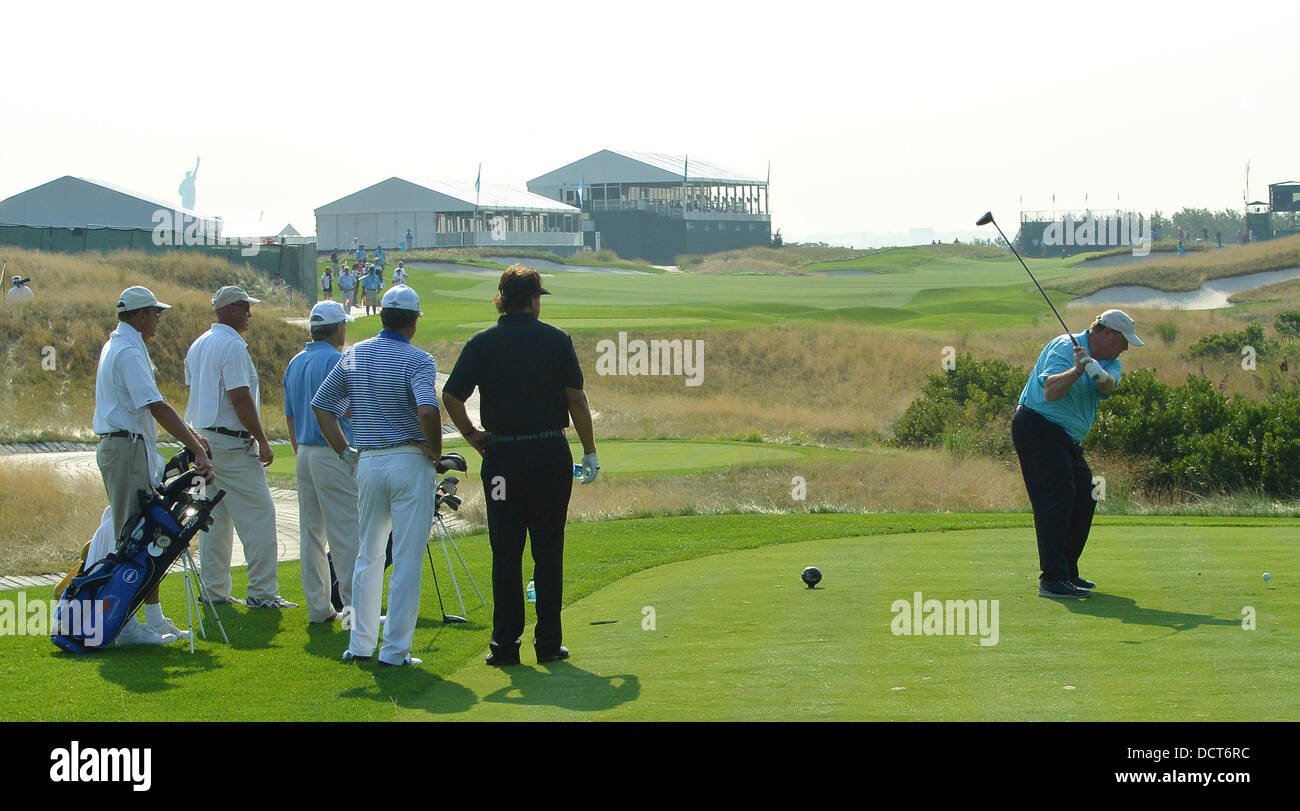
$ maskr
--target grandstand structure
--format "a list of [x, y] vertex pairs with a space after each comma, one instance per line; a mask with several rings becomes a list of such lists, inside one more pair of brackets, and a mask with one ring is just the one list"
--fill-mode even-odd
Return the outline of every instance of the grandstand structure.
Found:
[[657, 264], [674, 264], [682, 254], [704, 254], [771, 243], [771, 220], [768, 179], [730, 169], [712, 161], [691, 156], [604, 149], [528, 181], [528, 191], [580, 208], [583, 216], [584, 245], [589, 248], [607, 247], [625, 258], [638, 258]]

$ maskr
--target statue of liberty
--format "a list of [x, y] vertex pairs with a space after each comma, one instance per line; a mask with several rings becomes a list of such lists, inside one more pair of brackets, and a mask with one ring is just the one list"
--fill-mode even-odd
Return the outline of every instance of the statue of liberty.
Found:
[[184, 179], [180, 185], [178, 191], [181, 197], [182, 205], [182, 209], [193, 210], [195, 203], [195, 183], [200, 159], [196, 156], [196, 163], [193, 171], [187, 171]]

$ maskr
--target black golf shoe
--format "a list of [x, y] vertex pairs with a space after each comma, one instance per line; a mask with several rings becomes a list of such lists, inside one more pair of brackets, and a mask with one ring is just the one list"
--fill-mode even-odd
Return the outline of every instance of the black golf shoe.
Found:
[[567, 647], [562, 646], [552, 651], [545, 652], [537, 651], [537, 659], [538, 663], [547, 663], [567, 659], [569, 658], [570, 653]]
[[1076, 575], [1075, 577], [1071, 578], [1070, 582], [1075, 586], [1082, 589], [1092, 590], [1096, 588], [1096, 583]]
[[1039, 585], [1038, 596], [1059, 599], [1080, 599], [1090, 597], [1092, 593], [1088, 590], [1080, 588], [1069, 581], [1057, 580], [1042, 580]]
[[492, 652], [487, 655], [485, 662], [488, 666], [501, 667], [519, 665], [521, 662], [517, 652], [512, 656], [506, 654], [501, 652]]

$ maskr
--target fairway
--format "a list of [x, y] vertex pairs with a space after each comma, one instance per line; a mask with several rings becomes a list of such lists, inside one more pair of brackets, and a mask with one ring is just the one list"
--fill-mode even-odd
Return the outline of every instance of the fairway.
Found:
[[[621, 580], [572, 606], [565, 612], [566, 642], [575, 653], [571, 662], [496, 671], [473, 662], [448, 678], [481, 697], [462, 717], [474, 720], [811, 720], [1281, 720], [1300, 715], [1300, 590], [1292, 583], [1265, 589], [1261, 566], [1295, 571], [1300, 529], [1106, 527], [1095, 530], [1083, 563], [1100, 586], [1091, 600], [1058, 602], [1037, 597], [1032, 531], [994, 530], [823, 540], [738, 552], [660, 567]], [[911, 601], [919, 589], [927, 600], [999, 600], [997, 644], [981, 646], [979, 636], [894, 636], [892, 601]], [[803, 566], [817, 564], [827, 577], [816, 590], [808, 590], [798, 579]], [[1257, 631], [1242, 630], [1244, 606], [1256, 609]]]
[[[930, 255], [920, 248], [872, 254], [853, 261], [826, 264], [828, 269], [872, 270], [879, 275], [842, 277], [815, 275], [822, 265], [808, 266], [809, 275], [764, 275], [547, 273], [544, 284], [554, 295], [545, 299], [543, 319], [567, 331], [614, 331], [632, 329], [721, 329], [774, 325], [800, 319], [845, 320], [858, 323], [941, 330], [965, 323], [979, 329], [995, 316], [999, 326], [1030, 326], [1043, 319], [1041, 298], [1015, 259], [977, 259]], [[420, 294], [423, 313], [416, 341], [462, 339], [496, 322], [492, 302], [499, 275], [411, 269], [407, 283]], [[1072, 266], [1076, 259], [1033, 260], [1030, 264], [1044, 285], [1082, 275]], [[378, 318], [366, 318], [348, 327], [349, 343], [371, 336], [380, 330]], [[1062, 304], [1069, 296], [1057, 294]]]

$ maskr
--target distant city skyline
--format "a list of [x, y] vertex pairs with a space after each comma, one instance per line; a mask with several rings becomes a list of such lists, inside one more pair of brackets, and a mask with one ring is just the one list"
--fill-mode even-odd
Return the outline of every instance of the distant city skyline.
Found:
[[1268, 183], [1300, 178], [1293, 36], [1300, 10], [1290, 4], [1242, 4], [1208, 22], [1185, 4], [1155, 7], [1103, 0], [1081, 9], [1018, 2], [877, 9], [811, 0], [797, 8], [666, 2], [647, 9], [578, 1], [560, 17], [535, 4], [509, 1], [481, 7], [435, 7], [378, 0], [361, 8], [231, 2], [214, 18], [209, 7], [72, 3], [57, 6], [20, 5], [5, 9], [10, 30], [57, 32], [58, 59], [45, 37], [14, 37], [6, 44], [10, 63], [34, 69], [5, 88], [7, 108], [16, 112], [0, 141], [0, 199], [68, 174], [101, 180], [179, 204], [178, 185], [202, 154], [195, 209], [233, 221], [265, 220], [314, 234], [313, 209], [392, 176], [472, 182], [481, 162], [483, 182], [524, 187], [528, 180], [606, 147], [694, 155], [762, 178], [771, 160], [773, 227], [791, 242], [829, 234], [900, 234], [931, 226], [936, 235], [974, 232], [974, 219], [989, 208], [1009, 224], [1020, 209], [1114, 208], [1115, 200], [1138, 211], [1241, 208], [1247, 161], [1251, 162], [1251, 199], [1264, 199]]

